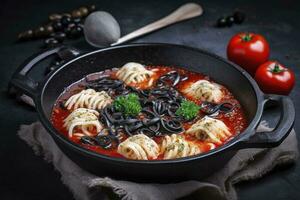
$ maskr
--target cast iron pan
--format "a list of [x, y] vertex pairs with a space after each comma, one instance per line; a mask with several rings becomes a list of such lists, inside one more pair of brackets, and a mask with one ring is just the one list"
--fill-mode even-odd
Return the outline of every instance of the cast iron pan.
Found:
[[[239, 149], [250, 148], [268, 148], [278, 146], [289, 133], [294, 123], [295, 113], [293, 103], [289, 97], [277, 95], [267, 95], [262, 93], [253, 79], [244, 70], [220, 57], [205, 51], [185, 46], [169, 44], [131, 44], [98, 50], [81, 55], [73, 49], [65, 47], [59, 47], [45, 51], [28, 59], [14, 74], [10, 83], [10, 88], [26, 94], [34, 100], [36, 110], [43, 125], [63, 152], [72, 160], [81, 167], [97, 175], [144, 182], [156, 181], [161, 182], [170, 182], [195, 179], [199, 180], [211, 174], [226, 164]], [[194, 156], [171, 160], [144, 161], [130, 160], [105, 156], [88, 150], [72, 142], [56, 131], [49, 120], [53, 104], [64, 88], [88, 74], [123, 65], [129, 61], [138, 62], [145, 64], [175, 66], [208, 75], [221, 84], [225, 85], [235, 96], [239, 100], [245, 111], [249, 124], [246, 130], [224, 145], [206, 153]], [[70, 59], [39, 83], [29, 78], [28, 73], [35, 65], [54, 53], [65, 59]], [[280, 107], [281, 115], [279, 122], [273, 131], [269, 132], [255, 133], [255, 130], [261, 119], [265, 103], [271, 101]]]

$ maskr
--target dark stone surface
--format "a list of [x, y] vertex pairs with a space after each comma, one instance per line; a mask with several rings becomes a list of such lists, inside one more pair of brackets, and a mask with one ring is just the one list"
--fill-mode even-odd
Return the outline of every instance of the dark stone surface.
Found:
[[[55, 0], [47, 1], [30, 0], [19, 2], [15, 0], [2, 0], [0, 8], [0, 33], [1, 37], [0, 44], [0, 73], [1, 78], [0, 87], [1, 92], [0, 117], [1, 134], [0, 155], [0, 199], [71, 199], [72, 195], [60, 180], [60, 175], [54, 170], [52, 165], [47, 163], [40, 157], [34, 155], [32, 150], [24, 142], [20, 140], [16, 134], [21, 124], [29, 124], [37, 119], [36, 113], [27, 107], [18, 103], [6, 95], [7, 84], [14, 70], [29, 56], [38, 51], [43, 42], [39, 41], [15, 43], [17, 33], [37, 25], [45, 20], [50, 13], [69, 11], [82, 5], [95, 3], [100, 10], [104, 10], [112, 13], [120, 23], [123, 35], [165, 15], [186, 1], [173, 0], [165, 1], [124, 1], [107, 0], [99, 1], [85, 1], [75, 0], [71, 1]], [[295, 0], [259, 1], [204, 1], [198, 1], [204, 7], [204, 13], [202, 17], [174, 25], [139, 39], [134, 42], [162, 42], [182, 44], [206, 49], [226, 58], [226, 44], [233, 34], [242, 31], [251, 31], [263, 34], [269, 41], [271, 48], [271, 58], [276, 59], [293, 69], [298, 80], [300, 73], [300, 50], [298, 46], [300, 42], [299, 34], [300, 26], [299, 20], [300, 16], [300, 2]], [[258, 180], [240, 184], [237, 188], [239, 197], [243, 200], [272, 198], [272, 200], [287, 199], [300, 199], [300, 162], [295, 165], [277, 169], [268, 175]], [[220, 16], [231, 14], [236, 8], [245, 12], [247, 16], [246, 22], [241, 25], [219, 29], [212, 26]], [[299, 98], [300, 83], [297, 79], [297, 84], [290, 96], [294, 101], [297, 113], [300, 111]], [[91, 49], [82, 38], [69, 43], [85, 51]], [[300, 118], [296, 117], [295, 130], [300, 132]], [[269, 115], [269, 119], [274, 119], [273, 115]]]

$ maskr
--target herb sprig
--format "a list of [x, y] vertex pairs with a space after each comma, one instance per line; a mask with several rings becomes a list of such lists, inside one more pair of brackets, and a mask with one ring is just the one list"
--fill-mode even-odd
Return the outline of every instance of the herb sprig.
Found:
[[181, 102], [180, 106], [175, 113], [175, 114], [183, 117], [188, 120], [190, 120], [196, 117], [200, 109], [200, 106], [196, 105], [194, 102], [186, 100], [185, 100]]
[[134, 116], [138, 115], [141, 111], [142, 109], [141, 105], [139, 101], [139, 97], [135, 93], [131, 93], [125, 96], [119, 96], [114, 100], [113, 105], [117, 111], [124, 113], [127, 116]]

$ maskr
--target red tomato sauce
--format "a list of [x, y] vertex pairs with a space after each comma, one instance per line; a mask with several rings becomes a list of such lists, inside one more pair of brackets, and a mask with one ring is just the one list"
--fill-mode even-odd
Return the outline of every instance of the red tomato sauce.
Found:
[[[80, 138], [75, 136], [69, 137], [68, 134], [68, 130], [63, 126], [64, 120], [73, 110], [68, 110], [61, 107], [60, 105], [64, 102], [71, 96], [79, 92], [85, 88], [86, 83], [85, 79], [82, 79], [67, 88], [57, 100], [53, 108], [51, 117], [51, 121], [55, 128], [62, 134], [66, 137], [73, 142], [82, 146], [85, 148], [95, 152], [109, 156], [116, 157], [124, 157], [118, 153], [116, 147], [111, 149], [104, 149], [98, 146], [94, 146], [86, 144], [80, 143]], [[221, 85], [224, 96], [220, 102], [229, 102], [235, 106], [231, 112], [226, 114], [221, 113], [215, 118], [220, 120], [224, 122], [229, 129], [231, 136], [220, 144], [213, 144], [217, 147], [222, 145], [230, 140], [235, 136], [244, 130], [248, 126], [247, 121], [242, 108], [239, 102], [234, 97], [226, 87], [222, 86]], [[213, 82], [209, 77], [202, 74], [189, 71], [180, 68], [176, 68], [163, 66], [148, 66], [147, 69], [155, 70], [155, 74], [151, 78], [153, 79], [153, 83], [161, 76], [171, 71], [176, 70], [182, 76], [188, 77], [187, 79], [179, 83], [176, 88], [181, 94], [189, 100], [194, 102], [199, 105], [201, 104], [201, 100], [197, 100], [192, 97], [186, 95], [181, 92], [182, 91], [196, 81], [204, 79]], [[191, 141], [198, 145], [201, 151], [204, 152], [211, 150], [211, 144], [198, 140], [192, 136], [188, 135], [183, 133], [186, 140]], [[116, 70], [114, 69], [112, 70], [107, 70], [103, 72], [96, 73], [88, 76], [93, 77], [93, 76], [98, 77], [103, 74], [108, 75], [112, 78], [116, 79]], [[151, 89], [151, 86], [149, 86], [149, 79], [143, 82], [138, 84], [133, 84], [129, 85], [140, 89]], [[190, 126], [198, 120], [194, 120], [190, 122], [183, 123], [183, 126], [186, 131]], [[152, 139], [159, 144], [161, 143], [163, 136], [157, 136]], [[157, 159], [162, 159], [164, 155], [160, 155]], [[204, 116], [200, 109], [199, 116]], [[125, 137], [121, 140], [123, 141], [127, 138]]]

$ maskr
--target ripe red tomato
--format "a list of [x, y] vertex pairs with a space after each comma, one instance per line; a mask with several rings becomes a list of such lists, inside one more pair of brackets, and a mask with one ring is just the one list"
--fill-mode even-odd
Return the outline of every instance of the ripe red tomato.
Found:
[[227, 56], [229, 60], [237, 64], [242, 67], [247, 71], [253, 76], [255, 75], [255, 72], [258, 67], [269, 59], [270, 49], [269, 50], [269, 45], [265, 38], [261, 35], [252, 33], [238, 33], [232, 37], [227, 47]]
[[255, 75], [255, 79], [263, 92], [268, 93], [277, 94], [288, 95], [292, 89], [295, 83], [295, 77], [294, 72], [279, 63], [275, 61], [268, 61], [260, 66], [257, 70]]

